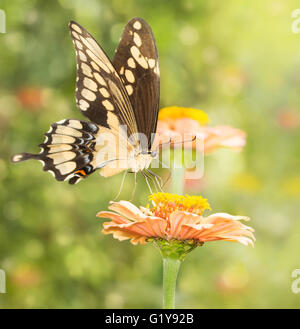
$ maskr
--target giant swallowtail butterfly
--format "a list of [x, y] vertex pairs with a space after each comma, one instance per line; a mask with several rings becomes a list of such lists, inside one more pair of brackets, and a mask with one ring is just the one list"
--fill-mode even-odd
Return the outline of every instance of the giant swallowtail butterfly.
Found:
[[[156, 132], [160, 90], [160, 78], [158, 54], [154, 37], [150, 27], [142, 18], [133, 18], [126, 26], [112, 62], [94, 38], [78, 23], [71, 21], [69, 25], [71, 36], [75, 47], [77, 67], [76, 92], [76, 103], [80, 110], [90, 121], [85, 121], [73, 119], [65, 119], [52, 124], [49, 130], [45, 135], [46, 139], [40, 146], [42, 151], [38, 154], [24, 153], [17, 154], [12, 157], [13, 163], [31, 159], [42, 161], [44, 171], [49, 171], [59, 181], [68, 181], [73, 184], [88, 176], [96, 170], [101, 168], [101, 175], [108, 177], [125, 170], [136, 172], [147, 170], [156, 152], [152, 150], [153, 142], [152, 134]], [[143, 133], [144, 139], [139, 137], [139, 133]]]

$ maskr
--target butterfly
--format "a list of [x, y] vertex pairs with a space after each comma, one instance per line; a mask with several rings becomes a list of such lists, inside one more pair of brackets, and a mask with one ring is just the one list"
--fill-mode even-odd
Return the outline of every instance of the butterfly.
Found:
[[149, 176], [148, 169], [153, 158], [157, 157], [157, 150], [153, 150], [153, 135], [156, 131], [159, 105], [160, 89], [160, 77], [158, 53], [153, 33], [149, 25], [142, 18], [133, 18], [126, 25], [112, 62], [102, 48], [87, 30], [74, 21], [70, 21], [69, 27], [76, 54], [77, 69], [76, 88], [76, 103], [81, 112], [89, 121], [70, 119], [65, 119], [52, 124], [49, 130], [45, 133], [46, 139], [40, 146], [41, 150], [40, 154], [24, 153], [15, 154], [12, 158], [12, 162], [19, 162], [31, 159], [39, 160], [43, 165], [43, 170], [49, 172], [59, 181], [67, 181], [71, 184], [77, 183], [99, 169], [102, 176], [107, 177], [117, 174], [125, 170], [136, 173], [144, 172], [145, 177]]

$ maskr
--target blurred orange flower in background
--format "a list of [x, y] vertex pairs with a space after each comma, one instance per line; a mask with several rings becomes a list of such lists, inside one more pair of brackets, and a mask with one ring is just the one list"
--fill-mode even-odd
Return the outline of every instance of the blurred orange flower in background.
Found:
[[204, 218], [202, 214], [206, 209], [210, 209], [208, 201], [200, 196], [182, 196], [174, 194], [160, 192], [152, 194], [149, 198], [153, 204], [152, 208], [139, 208], [127, 201], [112, 202], [109, 207], [110, 211], [100, 211], [96, 217], [107, 218], [112, 221], [103, 223], [103, 228], [102, 233], [107, 234], [113, 234], [113, 237], [121, 241], [130, 239], [132, 244], [144, 244], [151, 240], [151, 238], [157, 239], [186, 241], [190, 240], [191, 244], [201, 245], [205, 242], [219, 240], [240, 242], [245, 245], [249, 245], [253, 246], [254, 237], [252, 228], [241, 223], [240, 220], [248, 220], [248, 218], [243, 216], [234, 216], [224, 213], [217, 213]]
[[36, 110], [43, 106], [44, 106], [45, 102], [44, 95], [44, 90], [41, 88], [37, 86], [30, 86], [26, 87], [23, 87], [18, 90], [16, 94], [16, 96], [20, 104], [25, 108], [33, 110]]
[[295, 129], [300, 126], [300, 121], [299, 110], [286, 108], [287, 109], [282, 109], [278, 114], [277, 112], [276, 120], [279, 126], [284, 129], [289, 130]]
[[31, 288], [40, 284], [42, 280], [42, 272], [36, 267], [30, 264], [25, 263], [27, 264], [21, 264], [19, 265], [12, 271], [11, 280], [14, 285], [21, 287]]
[[[206, 125], [209, 121], [207, 114], [201, 110], [174, 106], [161, 109], [159, 113], [157, 131], [160, 141], [164, 141], [168, 138], [175, 142], [177, 138], [182, 140], [186, 140], [186, 135], [190, 134], [204, 140], [204, 151], [206, 154], [214, 151], [220, 148], [227, 148], [239, 151], [245, 146], [246, 141], [246, 133], [239, 129], [224, 125], [212, 127]], [[195, 141], [193, 142], [186, 142], [183, 144], [187, 147], [191, 147], [195, 148]]]

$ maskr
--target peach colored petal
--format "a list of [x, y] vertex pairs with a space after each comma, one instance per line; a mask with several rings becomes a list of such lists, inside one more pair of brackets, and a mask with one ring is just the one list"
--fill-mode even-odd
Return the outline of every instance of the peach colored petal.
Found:
[[103, 234], [113, 234], [113, 238], [117, 239], [120, 241], [122, 241], [130, 239], [133, 244], [137, 244], [139, 241], [141, 244], [145, 244], [146, 242], [146, 237], [142, 236], [140, 236], [131, 232], [129, 232], [117, 230], [106, 231], [104, 228], [102, 231]]
[[112, 202], [109, 207], [109, 209], [115, 211], [121, 215], [124, 216], [133, 221], [138, 221], [142, 220], [146, 218], [146, 215], [137, 207], [128, 201], [121, 201], [117, 202]]
[[103, 224], [104, 228], [102, 232], [105, 234], [113, 233], [114, 238], [121, 239], [148, 237], [164, 237], [166, 229], [167, 223], [164, 219], [160, 218], [152, 218], [148, 217], [142, 222], [132, 222], [121, 224], [117, 224], [113, 222], [108, 222]]
[[153, 233], [149, 236], [156, 237], [163, 237], [166, 235], [167, 221], [161, 218], [158, 218], [154, 219], [150, 217], [149, 217], [145, 219], [145, 223], [149, 229]]
[[129, 223], [130, 221], [122, 216], [112, 212], [106, 211], [102, 211], [96, 214], [98, 215], [95, 216], [102, 218], [107, 218], [112, 220], [116, 223], [118, 224], [125, 223]]
[[200, 126], [199, 122], [196, 121], [192, 119], [186, 118], [182, 118], [184, 119], [180, 119], [174, 120], [173, 125], [173, 129], [183, 135], [184, 134], [191, 134], [195, 133], [196, 134], [199, 130]]
[[195, 214], [193, 214], [181, 211], [176, 211], [171, 214], [169, 218], [170, 224], [170, 233], [168, 234], [174, 238], [179, 238], [180, 232], [181, 232], [181, 228], [183, 224], [196, 223], [200, 221], [201, 217]]
[[235, 221], [241, 221], [239, 220], [249, 221], [249, 217], [245, 216], [236, 216], [225, 213], [217, 213], [210, 215], [204, 218], [205, 222], [212, 222], [217, 219]]
[[235, 150], [240, 150], [244, 147], [246, 143], [245, 138], [246, 140], [246, 135], [244, 131], [228, 126], [217, 126], [215, 127], [202, 127], [197, 131], [204, 133], [205, 139], [204, 137], [205, 152], [208, 153], [213, 151], [219, 148], [224, 147], [229, 148]]
[[[217, 126], [213, 127], [205, 126], [201, 126], [198, 121], [188, 118], [183, 118], [179, 119], [158, 120], [157, 133], [160, 140], [164, 140], [169, 137], [175, 142], [186, 140], [185, 135], [197, 136], [198, 139], [203, 139], [204, 143], [204, 149], [206, 154], [214, 151], [220, 148], [227, 148], [240, 151], [245, 146], [246, 140], [246, 136], [245, 132], [239, 129], [228, 126]], [[186, 142], [184, 147], [195, 147], [197, 142], [190, 143]], [[160, 144], [159, 140], [156, 144]]]
[[206, 232], [209, 228], [213, 226], [213, 224], [183, 224], [181, 230], [180, 235], [181, 239], [198, 239], [198, 235], [202, 232]]

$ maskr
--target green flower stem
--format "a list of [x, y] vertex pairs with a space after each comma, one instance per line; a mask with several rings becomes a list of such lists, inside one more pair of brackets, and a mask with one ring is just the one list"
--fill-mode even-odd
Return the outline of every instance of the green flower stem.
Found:
[[182, 262], [188, 253], [189, 253], [197, 247], [204, 244], [193, 240], [175, 240], [177, 239], [167, 240], [159, 238], [149, 238], [147, 242], [152, 242], [159, 250], [163, 260], [163, 309], [171, 309], [175, 308], [175, 295], [176, 283], [177, 277], [181, 262]]
[[176, 283], [177, 277], [181, 262], [179, 259], [171, 257], [167, 257], [163, 258], [163, 308], [166, 309], [174, 309], [175, 307], [175, 297]]

